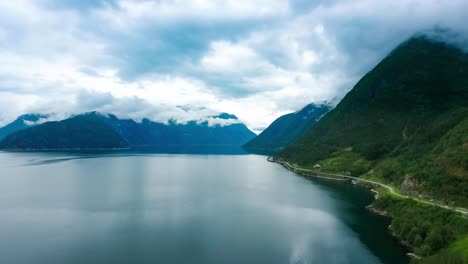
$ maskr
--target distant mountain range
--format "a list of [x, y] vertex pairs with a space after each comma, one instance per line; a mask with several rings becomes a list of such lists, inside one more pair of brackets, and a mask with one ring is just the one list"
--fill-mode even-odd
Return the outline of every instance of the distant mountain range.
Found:
[[315, 104], [309, 104], [301, 110], [297, 112], [284, 115], [275, 120], [269, 127], [256, 137], [244, 145], [244, 147], [248, 152], [267, 155], [272, 155], [283, 149], [285, 147], [299, 138], [319, 121], [331, 108], [331, 106], [324, 104], [319, 105]]
[[170, 120], [167, 124], [154, 122], [144, 118], [140, 123], [130, 119], [120, 119], [111, 114], [103, 114], [92, 112], [75, 116], [65, 120], [45, 123], [33, 126], [23, 125], [18, 120], [35, 120], [23, 116], [0, 130], [5, 132], [5, 137], [0, 143], [0, 149], [9, 150], [99, 150], [122, 149], [169, 153], [243, 153], [241, 146], [251, 139], [256, 135], [243, 124], [233, 115], [224, 113], [214, 117], [216, 119], [223, 119], [229, 121], [227, 125], [209, 125], [207, 121], [201, 122], [191, 121], [183, 125]]

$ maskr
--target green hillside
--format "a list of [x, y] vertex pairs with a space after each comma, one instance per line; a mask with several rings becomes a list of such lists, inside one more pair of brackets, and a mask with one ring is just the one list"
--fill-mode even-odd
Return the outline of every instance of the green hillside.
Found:
[[386, 212], [393, 220], [390, 229], [393, 234], [407, 245], [411, 245], [413, 252], [422, 257], [428, 257], [417, 263], [467, 263], [462, 261], [468, 261], [468, 249], [467, 245], [468, 239], [468, 219], [464, 216], [458, 213], [440, 207], [423, 204], [411, 199], [399, 199], [387, 194], [383, 194], [371, 205], [382, 212]]
[[299, 140], [278, 154], [277, 158], [284, 159], [309, 168], [319, 162], [323, 170], [341, 172], [349, 172], [354, 175], [377, 178], [399, 187], [405, 193], [422, 196], [428, 199], [436, 199], [454, 205], [468, 207], [468, 55], [456, 48], [444, 43], [432, 41], [424, 37], [415, 37], [400, 45], [370, 72], [364, 76], [339, 104]]

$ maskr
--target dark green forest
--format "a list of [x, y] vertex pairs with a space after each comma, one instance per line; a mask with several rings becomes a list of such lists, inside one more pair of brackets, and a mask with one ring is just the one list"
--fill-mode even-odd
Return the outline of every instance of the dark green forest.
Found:
[[[374, 202], [373, 207], [385, 212], [393, 218], [390, 229], [397, 238], [412, 246], [415, 254], [424, 257], [432, 256], [424, 259], [419, 263], [468, 263], [468, 243], [462, 241], [468, 233], [468, 219], [459, 213], [442, 208], [425, 204], [409, 199], [401, 199], [395, 198], [390, 195], [384, 195]], [[458, 241], [465, 244], [456, 249], [452, 248], [448, 245], [453, 245]], [[433, 262], [436, 260], [440, 262]]]

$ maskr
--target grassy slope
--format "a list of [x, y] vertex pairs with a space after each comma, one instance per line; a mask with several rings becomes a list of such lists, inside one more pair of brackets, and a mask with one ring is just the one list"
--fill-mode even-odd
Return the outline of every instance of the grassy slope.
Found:
[[431, 197], [445, 202], [452, 205], [459, 205], [466, 208], [468, 204], [468, 137], [468, 108], [460, 108], [455, 111], [451, 111], [437, 119], [424, 130], [420, 134], [416, 140], [401, 145], [391, 153], [388, 157], [377, 163], [374, 170], [374, 174], [379, 176], [386, 180], [399, 183], [401, 179], [401, 175], [409, 175], [417, 185], [416, 189], [420, 195]]

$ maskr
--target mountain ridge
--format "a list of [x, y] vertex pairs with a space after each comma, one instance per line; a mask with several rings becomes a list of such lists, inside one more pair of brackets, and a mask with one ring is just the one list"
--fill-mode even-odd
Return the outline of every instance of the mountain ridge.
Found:
[[[224, 148], [228, 152], [237, 152], [241, 145], [256, 135], [243, 124], [239, 123], [214, 125], [210, 126], [208, 122], [190, 121], [184, 124], [170, 123], [166, 124], [154, 122], [147, 119], [137, 122], [131, 119], [120, 119], [112, 114], [104, 114], [97, 112], [87, 112], [61, 121], [47, 122], [37, 126], [12, 133], [0, 142], [0, 149], [13, 150], [46, 150], [51, 149], [56, 150], [65, 149], [125, 149], [175, 153], [194, 152], [204, 152], [202, 148], [213, 149], [213, 151], [222, 153]], [[222, 119], [234, 119], [235, 115], [219, 114]], [[78, 133], [80, 129], [85, 132]]]
[[266, 155], [272, 155], [283, 149], [286, 146], [296, 140], [306, 132], [320, 120], [320, 118], [328, 112], [331, 108], [331, 106], [324, 104], [317, 104], [311, 103], [300, 110], [296, 112], [284, 115], [278, 118], [273, 122], [261, 133], [243, 146], [248, 152]]
[[49, 115], [41, 114], [25, 114], [18, 117], [13, 121], [5, 126], [0, 128], [0, 141], [8, 135], [20, 130], [33, 126], [42, 119], [46, 119]]

